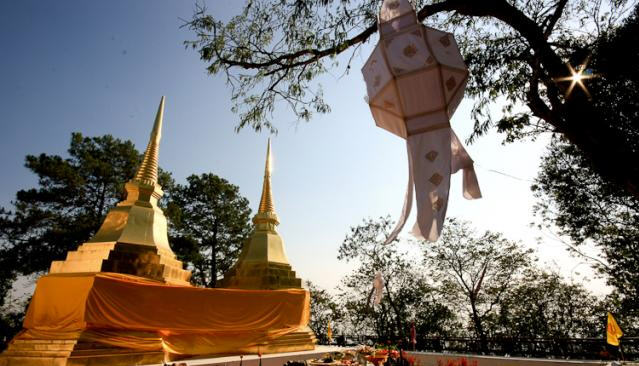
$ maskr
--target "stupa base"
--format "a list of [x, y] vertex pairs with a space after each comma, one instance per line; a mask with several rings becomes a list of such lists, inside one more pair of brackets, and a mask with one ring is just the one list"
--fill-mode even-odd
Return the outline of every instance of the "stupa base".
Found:
[[190, 286], [189, 280], [191, 275], [190, 271], [183, 269], [183, 263], [177, 259], [173, 253], [153, 246], [129, 244], [116, 242], [88, 242], [79, 246], [77, 250], [68, 252], [65, 261], [52, 261], [49, 274], [68, 273], [88, 273], [113, 272], [145, 278], [163, 283], [175, 285]]
[[8, 348], [0, 356], [0, 366], [82, 366], [156, 364], [173, 360], [216, 355], [244, 355], [261, 353], [266, 354], [310, 350], [314, 349], [316, 341], [314, 334], [307, 325], [309, 317], [309, 293], [303, 289], [268, 290], [209, 289], [161, 284], [137, 277], [113, 274], [101, 273], [97, 274], [62, 274], [43, 276], [39, 280], [24, 322], [24, 329], [10, 343]]
[[301, 279], [296, 277], [296, 273], [289, 264], [277, 263], [270, 262], [246, 263], [239, 262], [238, 264], [225, 273], [224, 278], [217, 282], [218, 287], [240, 289], [251, 289], [270, 290], [292, 288], [302, 288], [302, 283]]
[[[290, 352], [306, 351], [315, 349], [316, 338], [310, 329], [305, 327], [297, 331], [283, 336], [274, 340], [251, 346], [245, 347], [234, 352], [227, 352], [207, 354], [173, 354], [162, 349], [159, 343], [160, 349], [143, 351], [108, 345], [100, 342], [83, 339], [82, 333], [74, 339], [67, 337], [69, 339], [34, 339], [27, 335], [18, 335], [11, 343], [8, 348], [0, 357], [0, 366], [100, 366], [104, 365], [121, 366], [148, 364], [160, 364], [164, 362], [194, 358], [254, 354], [258, 353], [271, 354]], [[126, 336], [126, 332], [122, 332], [122, 336]]]
[[111, 346], [96, 342], [83, 341], [79, 339], [52, 340], [42, 339], [22, 339], [18, 338], [13, 340], [9, 347], [0, 357], [0, 366], [73, 366], [132, 365], [160, 363], [165, 362], [165, 355], [163, 351], [140, 351]]

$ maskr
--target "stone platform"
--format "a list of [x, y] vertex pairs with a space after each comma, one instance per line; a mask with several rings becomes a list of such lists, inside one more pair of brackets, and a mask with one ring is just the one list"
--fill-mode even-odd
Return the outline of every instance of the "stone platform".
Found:
[[[322, 346], [316, 346], [314, 350], [295, 352], [289, 352], [269, 354], [262, 356], [262, 366], [282, 366], [288, 361], [301, 361], [320, 358], [323, 354], [338, 351], [342, 352], [354, 348], [348, 347]], [[239, 366], [242, 360], [242, 366], [259, 366], [259, 357], [256, 355], [245, 355], [240, 360], [240, 356], [226, 356], [184, 360], [178, 361], [174, 361], [175, 366]], [[156, 364], [144, 364], [144, 366], [163, 366], [163, 364], [154, 363]]]

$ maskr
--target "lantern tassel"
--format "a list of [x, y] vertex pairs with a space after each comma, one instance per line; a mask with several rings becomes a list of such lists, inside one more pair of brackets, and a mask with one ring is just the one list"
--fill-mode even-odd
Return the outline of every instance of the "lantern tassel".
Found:
[[[450, 183], [450, 175], [463, 169], [463, 194], [466, 199], [476, 199], [482, 197], [474, 167], [473, 162], [453, 130], [449, 128], [439, 130], [412, 136], [407, 139], [409, 174], [408, 183], [403, 209], [395, 228], [387, 238], [384, 244], [388, 244], [395, 240], [405, 224], [412, 208], [413, 192], [415, 189], [418, 203], [417, 212], [417, 219], [411, 233], [418, 238], [433, 242], [439, 238], [445, 218], [447, 209]], [[448, 150], [443, 144], [448, 141]], [[450, 161], [450, 165], [446, 166], [446, 161]]]

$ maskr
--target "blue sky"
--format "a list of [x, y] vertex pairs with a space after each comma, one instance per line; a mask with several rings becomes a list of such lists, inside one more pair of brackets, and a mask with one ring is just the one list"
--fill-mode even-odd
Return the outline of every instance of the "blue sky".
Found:
[[[0, 1], [0, 132], [0, 167], [4, 175], [0, 182], [0, 204], [7, 206], [17, 190], [36, 183], [35, 177], [23, 167], [25, 154], [65, 154], [72, 131], [91, 136], [106, 134], [133, 141], [140, 150], [144, 149], [160, 97], [167, 95], [160, 163], [179, 183], [192, 173], [212, 172], [239, 186], [254, 210], [259, 202], [267, 134], [245, 130], [234, 133], [237, 117], [231, 113], [229, 92], [221, 77], [208, 75], [196, 52], [185, 49], [182, 42], [194, 36], [180, 25], [193, 14], [194, 1], [19, 1]], [[281, 107], [273, 118], [280, 131], [273, 139], [274, 173], [273, 182], [276, 209], [282, 221], [280, 228], [290, 261], [300, 275], [330, 289], [352, 266], [336, 261], [337, 250], [349, 227], [360, 223], [363, 218], [387, 215], [397, 218], [402, 205], [407, 176], [405, 141], [376, 127], [364, 99], [365, 86], [359, 70], [378, 38], [365, 45], [350, 74], [340, 79], [337, 71], [321, 78], [332, 113], [316, 117], [309, 123], [296, 123], [293, 115]], [[467, 202], [461, 195], [461, 176], [453, 176], [448, 214], [470, 220], [478, 230], [495, 230], [538, 250], [542, 262], [578, 280], [590, 274], [586, 266], [568, 256], [558, 242], [529, 227], [534, 201], [529, 189], [547, 139], [501, 146], [501, 137], [492, 133], [467, 148], [477, 165], [477, 172], [484, 199]], [[458, 135], [464, 140], [471, 132], [470, 101], [464, 101], [451, 122]], [[216, 17], [226, 19], [239, 11], [242, 1], [208, 1], [208, 8]], [[508, 178], [489, 170], [504, 172], [521, 179]], [[594, 287], [605, 291], [598, 280]], [[539, 246], [534, 239], [545, 238]], [[403, 236], [412, 223], [410, 218]]]

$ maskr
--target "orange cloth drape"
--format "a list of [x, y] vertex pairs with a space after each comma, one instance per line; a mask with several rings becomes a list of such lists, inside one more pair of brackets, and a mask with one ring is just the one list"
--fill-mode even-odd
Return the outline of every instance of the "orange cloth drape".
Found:
[[307, 325], [309, 320], [309, 293], [303, 289], [269, 290], [211, 289], [160, 284], [124, 275], [100, 273], [96, 274], [50, 275], [40, 278], [25, 318], [23, 337], [42, 338], [65, 338], [80, 334], [82, 338], [127, 348], [146, 349], [163, 348], [170, 353], [189, 354], [221, 353], [252, 349], [259, 343], [287, 334]]

